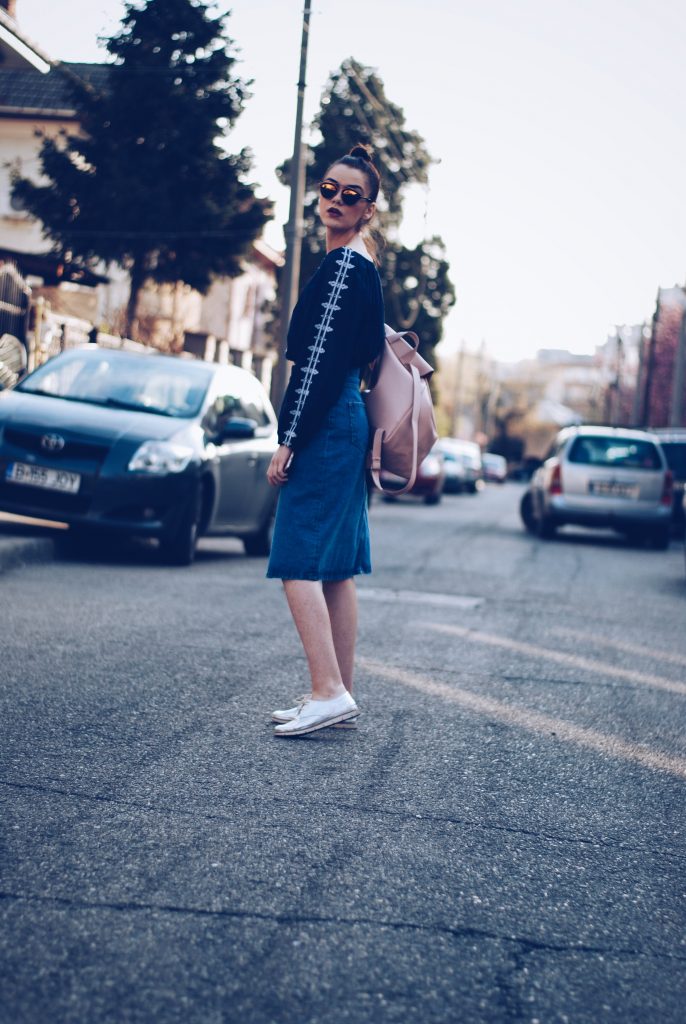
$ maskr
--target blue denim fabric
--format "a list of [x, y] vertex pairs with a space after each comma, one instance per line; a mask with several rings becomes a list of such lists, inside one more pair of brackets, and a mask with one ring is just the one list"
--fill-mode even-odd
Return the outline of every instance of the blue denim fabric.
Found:
[[369, 530], [367, 513], [366, 460], [369, 430], [365, 408], [359, 390], [359, 373], [356, 369], [347, 377], [340, 397], [329, 411], [321, 428], [305, 448], [295, 454], [287, 482], [280, 491], [267, 577], [273, 578], [335, 581], [371, 572]]

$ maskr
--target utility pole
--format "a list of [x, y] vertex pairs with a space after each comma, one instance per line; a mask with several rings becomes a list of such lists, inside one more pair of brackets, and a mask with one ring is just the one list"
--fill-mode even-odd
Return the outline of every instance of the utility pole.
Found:
[[304, 170], [302, 136], [303, 113], [311, 4], [311, 0], [305, 0], [304, 7], [301, 46], [293, 152], [290, 169], [290, 199], [288, 223], [285, 230], [286, 242], [286, 255], [281, 294], [279, 336], [279, 353], [272, 383], [272, 402], [278, 410], [287, 385], [287, 362], [285, 356], [289, 321], [297, 299], [302, 241], [302, 213], [304, 194]]

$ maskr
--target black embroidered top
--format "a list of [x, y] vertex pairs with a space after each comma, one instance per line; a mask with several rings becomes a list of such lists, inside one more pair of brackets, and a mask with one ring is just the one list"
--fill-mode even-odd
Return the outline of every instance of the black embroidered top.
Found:
[[381, 353], [384, 337], [384, 310], [381, 284], [376, 267], [370, 260], [348, 247], [340, 247], [329, 252], [304, 289], [294, 310], [289, 327], [286, 357], [295, 362], [279, 416], [279, 442], [296, 451], [304, 447], [316, 433], [328, 412], [340, 395], [345, 380], [351, 370], [364, 367]]

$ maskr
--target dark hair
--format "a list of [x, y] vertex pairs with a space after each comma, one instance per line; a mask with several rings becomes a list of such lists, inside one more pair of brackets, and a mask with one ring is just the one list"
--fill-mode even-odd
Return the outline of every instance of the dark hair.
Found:
[[329, 169], [334, 166], [341, 165], [352, 167], [363, 173], [367, 179], [368, 185], [369, 199], [375, 201], [378, 195], [380, 184], [380, 174], [373, 162], [369, 149], [361, 143], [357, 143], [347, 154], [336, 160], [331, 164]]
[[[368, 185], [368, 198], [375, 202], [379, 192], [381, 180], [379, 171], [373, 162], [371, 152], [367, 146], [362, 143], [357, 143], [347, 154], [332, 162], [328, 170], [337, 165], [343, 165], [356, 169], [365, 175]], [[362, 231], [364, 237], [374, 261], [378, 264], [380, 253], [384, 246], [384, 238], [377, 229], [366, 226]]]

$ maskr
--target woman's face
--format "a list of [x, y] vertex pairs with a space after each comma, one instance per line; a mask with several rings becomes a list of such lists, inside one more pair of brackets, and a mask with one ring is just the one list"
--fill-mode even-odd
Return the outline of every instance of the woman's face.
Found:
[[340, 194], [344, 188], [354, 188], [363, 198], [369, 195], [369, 184], [366, 174], [359, 170], [342, 164], [336, 164], [330, 168], [327, 177], [323, 180], [338, 185], [338, 191], [333, 198], [325, 198], [320, 195], [318, 208], [320, 217], [324, 225], [329, 229], [341, 232], [356, 232], [373, 216], [377, 204], [361, 200], [350, 206], [344, 204]]

